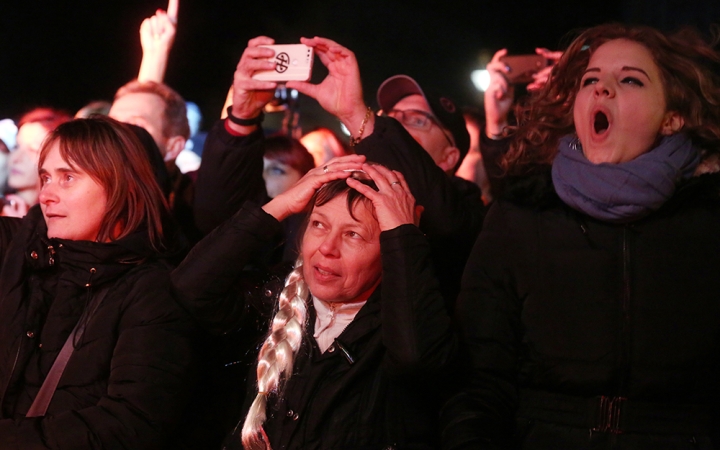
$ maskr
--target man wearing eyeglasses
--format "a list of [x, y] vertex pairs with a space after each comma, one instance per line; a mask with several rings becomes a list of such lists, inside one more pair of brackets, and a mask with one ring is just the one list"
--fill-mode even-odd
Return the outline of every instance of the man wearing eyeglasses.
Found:
[[396, 75], [386, 80], [379, 88], [377, 94], [378, 103], [384, 114], [399, 121], [405, 129], [431, 157], [437, 166], [441, 168], [447, 175], [453, 175], [467, 153], [469, 146], [469, 137], [462, 113], [449, 98], [433, 94], [427, 95], [415, 80], [406, 75]]
[[459, 291], [460, 281], [465, 263], [476, 238], [480, 231], [486, 210], [482, 200], [482, 194], [477, 185], [454, 175], [468, 151], [470, 140], [462, 112], [449, 98], [422, 89], [416, 81], [407, 75], [396, 75], [383, 82], [377, 93], [378, 104], [382, 110], [382, 115], [375, 118], [372, 132], [355, 147], [356, 153], [365, 155], [368, 160], [377, 162], [403, 173], [408, 184], [418, 203], [425, 208], [419, 226], [426, 234], [431, 245], [433, 264], [440, 283], [440, 289], [451, 310]]

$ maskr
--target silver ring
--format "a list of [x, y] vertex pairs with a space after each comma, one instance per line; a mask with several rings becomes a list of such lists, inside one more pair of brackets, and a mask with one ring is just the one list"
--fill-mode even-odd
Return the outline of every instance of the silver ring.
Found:
[[398, 184], [396, 185], [402, 184], [398, 181], [395, 181], [391, 183], [391, 186], [395, 185]]
[[325, 165], [323, 168], [323, 172], [326, 173], [328, 173], [328, 165]]

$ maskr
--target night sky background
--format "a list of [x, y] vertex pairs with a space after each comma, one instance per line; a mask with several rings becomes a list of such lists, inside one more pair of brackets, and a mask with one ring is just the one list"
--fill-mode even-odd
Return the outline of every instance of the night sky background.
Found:
[[[720, 0], [588, 1], [417, 1], [366, 0], [341, 2], [314, 0], [241, 1], [181, 0], [177, 34], [165, 81], [187, 99], [198, 103], [206, 118], [204, 129], [218, 116], [238, 60], [248, 40], [261, 33], [275, 38], [278, 43], [297, 43], [300, 36], [319, 35], [333, 39], [353, 50], [359, 59], [367, 103], [375, 107], [375, 90], [384, 79], [398, 73], [410, 74], [424, 86], [432, 86], [464, 105], [480, 105], [481, 97], [473, 87], [468, 74], [496, 50], [506, 46], [512, 54], [531, 53], [535, 47], [562, 48], [571, 30], [611, 21], [648, 24], [667, 31], [688, 24], [708, 33], [712, 23], [720, 23]], [[139, 0], [3, 1], [0, 9], [0, 117], [17, 118], [30, 107], [46, 105], [60, 107], [73, 112], [93, 99], [111, 100], [116, 89], [137, 75], [141, 54], [138, 32], [141, 21], [168, 4], [164, 1]], [[313, 99], [301, 98], [301, 110], [307, 117], [318, 113]], [[317, 59], [313, 79], [318, 82], [325, 74]]]

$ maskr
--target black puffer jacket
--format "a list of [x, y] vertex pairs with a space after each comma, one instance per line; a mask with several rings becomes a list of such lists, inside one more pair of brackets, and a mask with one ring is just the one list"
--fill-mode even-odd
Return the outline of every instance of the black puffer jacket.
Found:
[[[411, 224], [381, 233], [382, 283], [354, 319], [325, 353], [320, 352], [313, 338], [314, 316], [311, 308], [304, 342], [294, 366], [294, 373], [280, 398], [271, 394], [265, 428], [274, 449], [336, 449], [437, 448], [437, 404], [435, 394], [443, 388], [442, 378], [456, 350], [455, 337], [428, 260], [429, 248], [421, 232]], [[181, 294], [181, 302], [209, 328], [221, 332], [233, 329], [248, 312], [249, 303], [269, 317], [276, 302], [280, 284], [272, 283], [254, 291], [243, 284], [242, 268], [254, 252], [276, 233], [281, 224], [259, 208], [247, 205], [232, 218], [200, 242], [173, 274], [173, 281]], [[227, 441], [228, 448], [240, 448], [239, 430], [244, 420], [244, 414], [235, 433]], [[259, 335], [256, 342], [261, 343], [264, 337]]]
[[[46, 238], [45, 223], [37, 206], [22, 220], [0, 219], [0, 253], [3, 257], [0, 271], [0, 449], [153, 449], [162, 448], [178, 420], [192, 381], [191, 370], [195, 357], [193, 320], [175, 303], [167, 266], [157, 260], [143, 231], [109, 244]], [[41, 418], [24, 418], [57, 355], [91, 298], [102, 290], [108, 291], [94, 314], [88, 318], [85, 333], [69, 361], [45, 416]]]
[[697, 177], [683, 185], [661, 209], [640, 220], [623, 225], [608, 224], [578, 213], [562, 203], [553, 190], [548, 174], [540, 174], [535, 181], [527, 179], [524, 186], [546, 187], [532, 202], [499, 200], [490, 210], [463, 277], [463, 288], [458, 305], [458, 314], [471, 363], [470, 384], [445, 406], [445, 448], [637, 448], [650, 449], [711, 448], [720, 397], [720, 292], [720, 178], [715, 174]]
[[432, 264], [440, 284], [441, 291], [450, 310], [453, 308], [460, 288], [461, 275], [473, 244], [481, 230], [486, 208], [482, 200], [482, 193], [477, 185], [461, 178], [447, 175], [435, 163], [430, 156], [403, 127], [396, 119], [387, 117], [376, 117], [373, 133], [361, 141], [355, 148], [356, 153], [367, 157], [368, 161], [377, 162], [403, 174], [418, 205], [424, 206], [419, 228], [425, 233], [430, 244]]

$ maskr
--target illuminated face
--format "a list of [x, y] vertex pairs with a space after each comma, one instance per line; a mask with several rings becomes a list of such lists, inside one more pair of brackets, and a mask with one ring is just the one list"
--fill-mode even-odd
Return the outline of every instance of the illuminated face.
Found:
[[[400, 121], [403, 126], [409, 133], [431, 157], [439, 167], [444, 157], [444, 151], [447, 147], [452, 146], [442, 129], [437, 123], [433, 122], [432, 126], [422, 129], [410, 126]], [[413, 110], [422, 111], [429, 114], [433, 114], [426, 100], [420, 94], [414, 94], [405, 97], [398, 101], [392, 108], [392, 110], [400, 111]], [[393, 117], [392, 111], [388, 111], [388, 115]], [[443, 170], [448, 170], [444, 167]]]
[[17, 149], [10, 154], [8, 183], [9, 187], [19, 191], [23, 190], [39, 188], [38, 167], [39, 152], [43, 141], [49, 132], [42, 124], [35, 122], [29, 122], [20, 127], [17, 136]]
[[347, 194], [335, 198], [321, 206], [316, 206], [310, 214], [308, 227], [303, 237], [301, 253], [304, 261], [303, 270], [304, 277], [311, 293], [324, 302], [348, 302], [366, 300], [380, 281], [382, 271], [379, 240], [380, 232], [378, 222], [373, 216], [369, 205], [360, 201], [353, 210], [356, 220], [349, 213], [347, 206]]
[[277, 160], [263, 158], [263, 177], [265, 181], [266, 189], [269, 197], [274, 198], [278, 195], [284, 192], [297, 182], [302, 177], [301, 173], [290, 165], [284, 164]]
[[164, 157], [167, 153], [167, 139], [163, 133], [165, 102], [160, 96], [150, 93], [130, 93], [117, 98], [113, 103], [109, 113], [110, 117], [124, 123], [132, 124], [143, 128], [150, 134], [160, 150]]
[[604, 43], [592, 54], [587, 68], [582, 77], [580, 89], [575, 100], [573, 112], [575, 127], [587, 159], [594, 163], [619, 163], [629, 161], [653, 148], [660, 134], [670, 134], [674, 131], [669, 128], [675, 113], [667, 113], [664, 88], [660, 71], [649, 50], [640, 43], [623, 39], [618, 39]]
[[107, 198], [105, 189], [86, 172], [70, 164], [61, 157], [57, 142], [49, 152], [40, 171], [41, 186], [39, 199], [48, 230], [48, 237], [72, 240], [81, 240], [96, 241], [106, 210]]
[[345, 154], [344, 150], [336, 140], [334, 136], [330, 132], [321, 129], [309, 132], [300, 139], [301, 143], [313, 157], [314, 161], [316, 167], [322, 166], [332, 158], [338, 156]]

